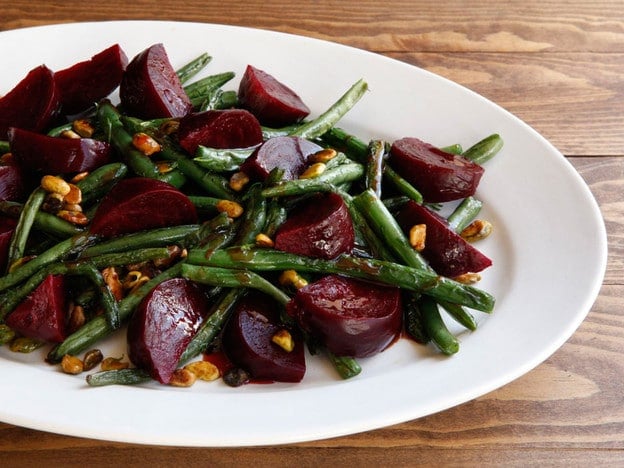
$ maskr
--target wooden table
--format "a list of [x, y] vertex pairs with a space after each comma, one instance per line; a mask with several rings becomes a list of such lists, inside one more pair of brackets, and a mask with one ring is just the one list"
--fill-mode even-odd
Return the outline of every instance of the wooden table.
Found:
[[221, 23], [263, 28], [325, 39], [374, 51], [429, 70], [456, 81], [493, 100], [529, 123], [563, 152], [586, 181], [600, 204], [609, 236], [609, 260], [603, 287], [586, 320], [562, 348], [532, 372], [500, 389], [455, 408], [417, 420], [353, 436], [287, 446], [235, 449], [197, 449], [137, 446], [49, 434], [0, 423], [0, 466], [135, 465], [171, 466], [254, 465], [419, 465], [624, 465], [624, 121], [624, 3], [620, 0], [590, 1], [531, 0], [500, 2], [489, 0], [459, 1], [266, 1], [150, 1], [62, 2], [39, 0], [14, 0], [3, 2], [0, 30], [63, 22], [122, 19], [161, 19]]

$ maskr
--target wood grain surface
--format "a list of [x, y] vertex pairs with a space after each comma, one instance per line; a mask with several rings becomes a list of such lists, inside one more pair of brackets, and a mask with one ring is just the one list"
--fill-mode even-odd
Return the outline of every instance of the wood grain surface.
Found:
[[609, 260], [602, 290], [586, 319], [564, 346], [537, 368], [505, 387], [447, 411], [379, 430], [327, 440], [282, 446], [235, 449], [148, 447], [56, 435], [0, 423], [0, 466], [267, 466], [475, 466], [624, 466], [624, 1], [602, 1], [385, 1], [241, 1], [223, 2], [188, 0], [184, 2], [135, 0], [131, 4], [121, 0], [83, 3], [30, 0], [2, 1], [0, 31], [56, 23], [129, 19], [158, 19], [207, 22], [249, 26], [325, 39], [373, 51], [426, 69], [460, 83], [503, 106], [540, 132], [564, 153], [589, 186], [600, 206], [608, 232]]

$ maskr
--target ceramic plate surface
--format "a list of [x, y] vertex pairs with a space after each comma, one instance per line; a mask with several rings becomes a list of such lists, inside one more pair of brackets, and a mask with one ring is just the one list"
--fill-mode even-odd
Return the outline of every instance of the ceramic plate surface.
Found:
[[[403, 422], [452, 407], [485, 394], [521, 376], [546, 359], [566, 341], [583, 320], [597, 296], [606, 265], [606, 233], [596, 202], [580, 176], [552, 145], [523, 122], [486, 99], [454, 83], [423, 70], [375, 54], [319, 40], [259, 30], [216, 25], [172, 22], [105, 22], [47, 26], [0, 33], [4, 64], [0, 84], [0, 94], [9, 91], [30, 69], [43, 63], [56, 70], [86, 59], [114, 43], [119, 43], [130, 58], [150, 45], [162, 41], [176, 69], [206, 50], [214, 57], [204, 74], [233, 70], [238, 76], [226, 89], [235, 89], [247, 63], [266, 70], [296, 90], [317, 116], [361, 77], [368, 81], [370, 90], [339, 125], [364, 139], [415, 136], [439, 146], [459, 143], [466, 147], [491, 133], [500, 133], [506, 144], [500, 155], [488, 162], [477, 196], [485, 205], [481, 216], [492, 221], [496, 231], [479, 248], [494, 260], [494, 266], [484, 272], [480, 286], [498, 297], [494, 314], [475, 313], [480, 327], [470, 334], [448, 323], [461, 341], [460, 353], [448, 359], [432, 349], [402, 339], [381, 355], [361, 360], [363, 371], [357, 378], [342, 382], [319, 357], [308, 358], [308, 372], [301, 384], [248, 385], [234, 390], [219, 382], [197, 384], [189, 390], [151, 384], [134, 387], [88, 388], [83, 378], [65, 375], [43, 362], [43, 354], [23, 355], [0, 350], [0, 421], [56, 433], [134, 443], [188, 446], [244, 446], [290, 443], [350, 434]], [[123, 336], [103, 343], [104, 350], [121, 355], [125, 350]]]

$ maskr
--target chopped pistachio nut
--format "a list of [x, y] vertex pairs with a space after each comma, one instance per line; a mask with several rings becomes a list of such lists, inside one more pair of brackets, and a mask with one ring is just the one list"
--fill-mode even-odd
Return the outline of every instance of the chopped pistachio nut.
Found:
[[309, 166], [299, 177], [301, 179], [308, 179], [315, 178], [321, 175], [325, 171], [326, 167], [325, 163], [319, 162], [320, 163], [315, 163]]
[[193, 385], [197, 379], [196, 374], [184, 368], [180, 369], [177, 369], [173, 374], [169, 382], [169, 385], [180, 387], [189, 387]]
[[419, 252], [425, 249], [426, 234], [426, 224], [419, 224], [412, 227], [409, 232], [409, 242], [412, 247]]
[[208, 381], [214, 381], [220, 377], [220, 372], [217, 366], [210, 362], [206, 361], [196, 361], [188, 364], [183, 368], [193, 373], [199, 380]]
[[472, 242], [483, 239], [487, 237], [491, 234], [492, 230], [492, 225], [489, 221], [477, 219], [468, 225], [460, 234], [462, 238], [469, 242]]
[[102, 371], [115, 370], [125, 369], [129, 367], [129, 362], [123, 360], [123, 356], [119, 358], [110, 357], [104, 358], [101, 362], [100, 367]]
[[33, 352], [43, 346], [45, 343], [37, 340], [25, 337], [17, 337], [11, 341], [9, 346], [10, 350], [14, 352], [27, 353]]
[[261, 233], [259, 233], [255, 238], [255, 243], [257, 246], [264, 247], [268, 247], [270, 248], [274, 246], [274, 242], [273, 241], [270, 237], [265, 234]]
[[64, 373], [76, 375], [82, 373], [84, 369], [84, 365], [82, 360], [72, 355], [67, 354], [63, 356], [61, 363], [61, 367]]
[[70, 192], [71, 188], [69, 184], [65, 180], [60, 177], [51, 175], [44, 175], [40, 181], [41, 186], [46, 192], [59, 194], [64, 197]]
[[272, 336], [271, 341], [283, 349], [287, 352], [292, 352], [294, 348], [295, 343], [289, 331], [285, 329], [281, 329]]

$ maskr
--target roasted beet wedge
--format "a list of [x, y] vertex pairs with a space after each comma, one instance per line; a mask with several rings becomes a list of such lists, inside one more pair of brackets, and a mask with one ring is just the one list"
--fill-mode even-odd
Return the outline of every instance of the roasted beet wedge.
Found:
[[447, 153], [435, 147], [416, 138], [404, 138], [394, 142], [390, 150], [389, 162], [395, 170], [419, 190], [426, 202], [443, 202], [460, 199], [474, 194], [484, 171], [481, 166], [461, 156]]
[[120, 97], [123, 108], [130, 114], [144, 119], [175, 117], [181, 117], [189, 113], [192, 109], [192, 105], [175, 71], [170, 62], [164, 46], [158, 43], [146, 49], [133, 58], [127, 67], [120, 85]]
[[112, 147], [106, 142], [88, 138], [73, 139], [49, 136], [13, 127], [8, 131], [8, 138], [13, 156], [23, 171], [35, 171], [47, 174], [65, 174], [92, 170], [111, 161]]
[[90, 225], [90, 233], [104, 237], [110, 237], [154, 228], [187, 224], [193, 224], [197, 222], [197, 214], [194, 206], [186, 195], [167, 183], [153, 179], [137, 177], [123, 180], [114, 186], [108, 194], [104, 197], [97, 210]]
[[402, 323], [401, 291], [397, 288], [386, 287], [344, 277], [329, 275], [300, 289], [288, 304], [287, 311], [307, 333], [337, 356], [365, 357], [373, 355], [382, 351], [395, 341], [401, 332]]
[[296, 123], [309, 115], [310, 110], [296, 93], [271, 75], [248, 64], [240, 83], [238, 94], [240, 105], [254, 114], [263, 125], [275, 127], [280, 127]]
[[[287, 329], [279, 322], [279, 306], [269, 298], [263, 295], [252, 293], [240, 301], [236, 306], [224, 330], [222, 343], [225, 353], [233, 363], [249, 372], [253, 379], [286, 382], [298, 382], [302, 380], [306, 371], [303, 340], [296, 331]], [[294, 340], [294, 349], [287, 351], [272, 341], [273, 336], [286, 329]]]
[[65, 277], [61, 275], [49, 275], [44, 280], [27, 298], [10, 313], [6, 319], [6, 324], [11, 328], [22, 335], [34, 339], [49, 342], [60, 342], [64, 340], [67, 334], [66, 323], [66, 313], [67, 315]]
[[472, 272], [479, 272], [492, 265], [492, 261], [451, 229], [445, 219], [425, 207], [410, 200], [397, 215], [397, 221], [407, 234], [413, 225], [426, 224], [426, 234], [425, 247], [421, 254], [426, 258], [430, 265], [438, 274], [449, 277], [453, 277]]
[[0, 272], [4, 273], [6, 270], [8, 254], [9, 247], [12, 236], [17, 223], [18, 222], [14, 219], [0, 216]]
[[331, 259], [341, 254], [350, 252], [354, 246], [354, 229], [348, 208], [340, 196], [333, 193], [329, 193], [312, 198], [296, 208], [278, 230], [275, 236], [275, 249], [316, 258]]
[[26, 193], [26, 183], [23, 176], [23, 173], [19, 166], [14, 162], [8, 162], [10, 163], [0, 164], [0, 200], [6, 200], [13, 201], [22, 199]]
[[245, 148], [257, 146], [263, 141], [262, 132], [259, 122], [250, 112], [240, 109], [229, 109], [227, 110], [213, 110], [189, 114], [180, 120], [178, 135], [180, 146], [193, 155], [200, 145], [212, 148], [222, 149]]
[[77, 63], [71, 67], [55, 72], [55, 78], [61, 101], [62, 113], [67, 115], [76, 114], [85, 110], [110, 94], [119, 86], [125, 69], [128, 63], [128, 59], [125, 53], [119, 45], [116, 44], [95, 55], [89, 60]]
[[5, 140], [10, 127], [18, 127], [38, 132], [44, 130], [58, 115], [60, 108], [60, 96], [57, 90], [53, 71], [42, 65], [29, 72], [25, 78], [21, 81], [10, 91], [0, 99], [0, 139]]
[[127, 336], [129, 357], [133, 364], [149, 372], [151, 377], [165, 384], [169, 382], [182, 354], [200, 326], [210, 305], [207, 297], [199, 286], [183, 278], [174, 278], [160, 283], [142, 300], [129, 322]]
[[263, 143], [241, 166], [241, 170], [253, 177], [262, 180], [266, 179], [271, 171], [276, 168], [284, 169], [283, 180], [289, 180], [296, 179], [303, 171], [309, 156], [323, 149], [314, 143], [298, 137], [286, 136], [272, 138]]

